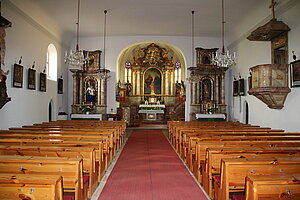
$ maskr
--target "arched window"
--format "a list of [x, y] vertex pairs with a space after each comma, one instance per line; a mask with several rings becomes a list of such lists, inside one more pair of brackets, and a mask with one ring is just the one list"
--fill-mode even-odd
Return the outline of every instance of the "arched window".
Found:
[[47, 78], [54, 81], [57, 81], [57, 51], [54, 45], [52, 44], [51, 43], [48, 47], [47, 52], [46, 62]]

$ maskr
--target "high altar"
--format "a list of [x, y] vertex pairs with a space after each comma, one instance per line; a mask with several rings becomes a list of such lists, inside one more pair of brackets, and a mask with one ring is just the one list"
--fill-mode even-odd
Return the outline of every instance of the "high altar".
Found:
[[138, 122], [163, 122], [169, 119], [179, 119], [184, 120], [185, 98], [185, 85], [183, 77], [185, 77], [185, 67], [181, 65], [184, 61], [183, 56], [170, 47], [166, 45], [151, 43], [144, 44], [137, 46], [127, 51], [121, 60], [119, 70], [119, 80], [116, 89], [116, 99], [119, 103], [119, 114], [131, 124]]
[[107, 80], [103, 78], [102, 73], [109, 73], [109, 70], [101, 69], [100, 64], [101, 50], [89, 52], [84, 51], [85, 56], [89, 57], [88, 63], [84, 64], [80, 69], [69, 69], [73, 74], [73, 99], [72, 110], [72, 114], [84, 114], [88, 113], [95, 114], [106, 114], [106, 97], [107, 93], [106, 88], [107, 88], [106, 84]]

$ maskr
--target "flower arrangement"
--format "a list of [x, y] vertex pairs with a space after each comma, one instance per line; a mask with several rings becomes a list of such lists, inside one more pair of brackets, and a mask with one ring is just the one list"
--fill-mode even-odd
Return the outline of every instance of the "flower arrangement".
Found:
[[92, 103], [90, 104], [84, 104], [81, 106], [80, 106], [79, 110], [84, 113], [87, 113], [92, 111], [96, 108], [95, 107]]

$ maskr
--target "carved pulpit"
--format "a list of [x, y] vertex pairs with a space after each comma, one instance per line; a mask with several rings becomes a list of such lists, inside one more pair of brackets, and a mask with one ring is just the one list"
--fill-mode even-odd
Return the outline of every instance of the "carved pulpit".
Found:
[[195, 120], [196, 113], [210, 114], [215, 113], [226, 113], [225, 94], [225, 79], [225, 73], [224, 69], [211, 64], [212, 57], [218, 49], [216, 48], [210, 49], [196, 48], [197, 58], [197, 67], [189, 67], [188, 70], [190, 70], [190, 75], [189, 79], [191, 84], [191, 118]]
[[269, 22], [264, 25], [259, 27], [253, 31], [251, 33], [247, 38], [248, 40], [253, 41], [271, 41], [271, 46], [272, 64], [264, 64], [255, 66], [250, 68], [252, 72], [252, 88], [247, 92], [251, 95], [253, 95], [259, 99], [266, 104], [269, 108], [274, 109], [282, 109], [285, 101], [287, 97], [291, 90], [288, 86], [288, 33], [290, 30], [289, 26], [283, 22], [276, 19], [275, 12], [275, 8], [276, 2], [272, 0], [270, 7], [272, 10], [272, 14], [273, 18]]
[[101, 50], [89, 52], [84, 51], [84, 54], [89, 56], [88, 64], [87, 63], [79, 69], [73, 69], [69, 70], [73, 73], [73, 95], [72, 114], [82, 114], [86, 113], [97, 114], [106, 114], [106, 107], [107, 85], [107, 80], [102, 75], [105, 73], [109, 73], [109, 70], [101, 69], [100, 64]]
[[1, 1], [0, 3], [0, 109], [8, 102], [12, 100], [10, 99], [12, 98], [8, 97], [7, 90], [6, 81], [9, 70], [6, 72], [5, 73], [2, 69], [2, 65], [4, 65], [5, 51], [5, 34], [6, 36], [5, 29], [12, 26], [11, 22], [1, 16]]

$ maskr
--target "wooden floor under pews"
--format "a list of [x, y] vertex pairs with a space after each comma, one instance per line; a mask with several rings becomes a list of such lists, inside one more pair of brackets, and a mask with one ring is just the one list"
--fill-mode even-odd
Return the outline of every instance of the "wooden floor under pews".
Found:
[[283, 199], [300, 199], [300, 133], [289, 133], [282, 130], [277, 130], [233, 122], [205, 122], [191, 121], [187, 122], [177, 121], [169, 121], [168, 126], [169, 132], [168, 136], [171, 143], [210, 197], [211, 199], [220, 200], [240, 200], [244, 199], [248, 200]]
[[50, 122], [17, 128], [12, 128], [0, 131], [0, 199], [12, 200], [13, 199], [31, 200], [35, 199], [68, 200], [82, 200], [89, 199], [97, 187], [102, 177], [109, 166], [117, 151], [119, 150], [125, 139], [126, 122], [122, 121], [77, 121], [58, 121]]

